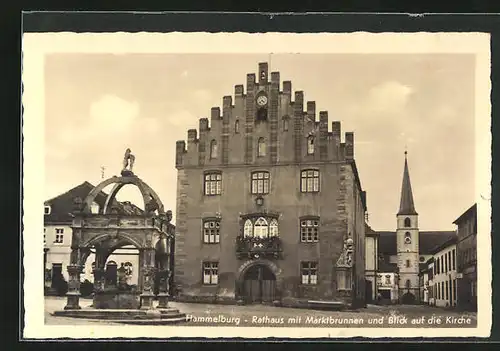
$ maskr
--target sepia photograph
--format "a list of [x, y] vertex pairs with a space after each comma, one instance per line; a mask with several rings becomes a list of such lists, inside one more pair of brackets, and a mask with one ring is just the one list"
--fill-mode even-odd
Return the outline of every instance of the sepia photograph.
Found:
[[480, 33], [347, 33], [343, 34], [245, 33], [25, 33], [23, 39], [24, 175], [24, 316], [26, 337], [48, 339], [133, 337], [281, 338], [368, 337], [448, 337], [489, 336], [491, 326], [490, 63], [489, 34]]

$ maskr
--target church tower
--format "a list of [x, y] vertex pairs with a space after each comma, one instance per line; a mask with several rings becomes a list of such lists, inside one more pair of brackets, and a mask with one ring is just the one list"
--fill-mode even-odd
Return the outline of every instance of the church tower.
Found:
[[418, 214], [415, 209], [409, 173], [407, 157], [407, 153], [405, 150], [405, 160], [400, 203], [400, 207], [397, 216], [397, 230], [396, 234], [397, 246], [397, 261], [399, 273], [399, 295], [401, 303], [410, 303], [417, 302], [419, 298], [419, 241]]

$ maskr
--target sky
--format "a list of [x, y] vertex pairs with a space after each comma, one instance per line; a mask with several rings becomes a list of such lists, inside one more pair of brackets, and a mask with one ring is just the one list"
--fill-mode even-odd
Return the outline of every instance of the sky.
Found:
[[[234, 85], [246, 83], [246, 73], [257, 73], [258, 62], [270, 62], [270, 71], [280, 71], [281, 80], [291, 80], [293, 91], [304, 91], [304, 101], [316, 101], [316, 111], [328, 110], [330, 121], [341, 120], [342, 132], [353, 131], [355, 138], [354, 152], [362, 187], [366, 190], [370, 226], [376, 230], [395, 230], [400, 197], [405, 147], [408, 152], [408, 161], [415, 204], [421, 230], [454, 230], [452, 222], [474, 203], [474, 155], [475, 151], [474, 128], [474, 56], [468, 54], [166, 54], [50, 54], [45, 58], [45, 198], [50, 199], [85, 181], [95, 185], [102, 180], [101, 167], [105, 167], [104, 178], [119, 175], [125, 149], [130, 147], [136, 158], [134, 172], [157, 192], [167, 209], [172, 209], [175, 217], [176, 193], [175, 141], [187, 139], [187, 129], [198, 127], [198, 118], [209, 117], [211, 107], [222, 106], [222, 96], [234, 94]], [[125, 187], [118, 195], [119, 201], [129, 200], [142, 206], [138, 190]]]

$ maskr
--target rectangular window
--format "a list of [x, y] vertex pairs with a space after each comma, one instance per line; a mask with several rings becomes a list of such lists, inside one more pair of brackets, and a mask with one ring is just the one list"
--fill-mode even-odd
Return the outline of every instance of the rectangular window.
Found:
[[54, 243], [62, 244], [64, 240], [64, 229], [62, 228], [56, 228], [56, 235]]
[[446, 253], [443, 258], [444, 258], [444, 273], [447, 273], [448, 271], [448, 256]]
[[302, 284], [309, 285], [316, 285], [317, 283], [317, 269], [318, 265], [317, 262], [301, 262], [301, 266]]
[[312, 192], [319, 192], [319, 171], [317, 170], [305, 170], [301, 172], [301, 192], [305, 193]]
[[448, 300], [449, 300], [449, 290], [448, 283], [450, 282], [446, 281], [445, 284], [445, 299]]
[[206, 175], [205, 173], [204, 185], [205, 195], [219, 195], [221, 194], [222, 186], [222, 174], [220, 173], [207, 173]]
[[456, 251], [454, 248], [452, 251], [452, 270], [456, 270]]
[[263, 172], [265, 171], [261, 172], [253, 172], [251, 176], [252, 180], [251, 181], [251, 190], [252, 194], [268, 194], [269, 192], [269, 172]]
[[203, 242], [209, 244], [215, 243], [219, 243], [220, 241], [220, 221], [216, 220], [207, 220], [203, 222]]
[[444, 299], [444, 282], [441, 282], [441, 299]]
[[410, 266], [410, 260], [406, 260], [406, 267], [409, 268]]
[[208, 285], [217, 285], [218, 283], [218, 262], [204, 262], [203, 265], [203, 284]]
[[317, 218], [315, 219], [305, 219], [300, 221], [301, 225], [300, 232], [301, 238], [301, 242], [318, 242], [319, 240], [319, 219]]
[[45, 215], [49, 215], [51, 212], [51, 207], [46, 205], [45, 207], [44, 205], [44, 213]]

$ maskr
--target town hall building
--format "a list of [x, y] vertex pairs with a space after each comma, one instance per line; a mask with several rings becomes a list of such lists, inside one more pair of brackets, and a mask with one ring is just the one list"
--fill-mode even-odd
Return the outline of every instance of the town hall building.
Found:
[[[270, 303], [293, 306], [304, 301], [338, 301], [353, 307], [363, 306], [365, 299], [365, 228], [366, 194], [362, 189], [354, 157], [354, 134], [348, 131], [342, 138], [340, 121], [333, 121], [330, 130], [328, 111], [316, 112], [316, 102], [305, 102], [302, 90], [293, 92], [290, 80], [281, 82], [279, 72], [268, 73], [268, 63], [259, 63], [257, 75], [247, 73], [246, 86], [236, 84], [233, 96], [224, 96], [222, 108], [212, 107], [210, 119], [200, 118], [198, 129], [187, 130], [187, 141], [176, 141], [177, 192], [175, 258], [175, 282], [179, 301]], [[412, 236], [417, 225], [415, 213], [401, 213], [401, 228], [405, 226], [405, 218], [410, 217], [409, 230]], [[414, 259], [415, 253], [401, 255], [401, 259]], [[406, 276], [413, 282], [412, 272], [408, 271]]]

